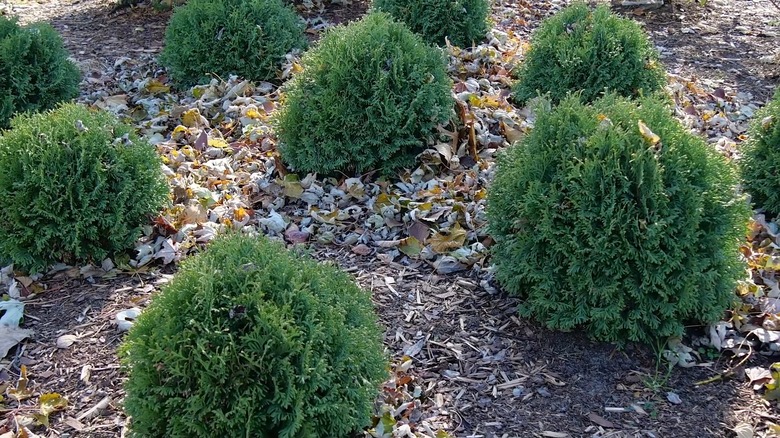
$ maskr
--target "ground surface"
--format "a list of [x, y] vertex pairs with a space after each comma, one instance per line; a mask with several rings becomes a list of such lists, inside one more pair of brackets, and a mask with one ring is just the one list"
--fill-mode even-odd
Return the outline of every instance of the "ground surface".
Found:
[[[316, 257], [336, 260], [373, 294], [386, 332], [386, 344], [394, 362], [401, 363], [405, 355], [414, 359], [409, 374], [425, 391], [407, 420], [420, 425], [419, 433], [445, 430], [458, 437], [593, 436], [698, 437], [735, 435], [730, 430], [741, 422], [755, 427], [757, 434], [766, 434], [767, 421], [780, 422], [777, 412], [745, 381], [744, 366], [769, 364], [762, 355], [754, 355], [729, 378], [702, 386], [694, 383], [716, 376], [733, 364], [725, 357], [687, 369], [676, 369], [667, 377], [662, 365], [659, 372], [654, 351], [632, 345], [622, 352], [609, 345], [591, 342], [577, 333], [551, 332], [534, 323], [516, 318], [516, 302], [471, 274], [438, 274], [427, 262], [399, 262], [372, 251], [333, 245], [315, 245]], [[26, 365], [35, 393], [57, 392], [69, 398], [69, 408], [52, 416], [51, 430], [34, 429], [43, 436], [119, 437], [125, 433], [126, 419], [121, 410], [122, 376], [115, 351], [122, 338], [113, 321], [118, 311], [145, 305], [173, 271], [170, 266], [107, 278], [70, 269], [51, 275], [30, 285], [46, 291], [27, 301], [25, 326], [36, 330], [33, 338], [19, 347], [0, 377], [7, 382], [17, 381], [21, 365]], [[763, 103], [780, 80], [779, 11], [757, 1], [710, 2], [706, 7], [681, 5], [653, 11], [624, 10], [646, 24], [670, 71], [678, 76], [703, 78], [706, 86], [753, 94], [753, 101]], [[160, 51], [168, 13], [144, 7], [113, 11], [113, 5], [100, 0], [42, 0], [35, 2], [12, 0], [4, 9], [18, 14], [24, 22], [48, 20], [63, 34], [66, 45], [88, 75], [87, 88], [109, 87], [112, 80], [102, 73], [122, 57], [134, 58]], [[511, 1], [497, 2], [496, 26], [526, 38], [541, 19], [559, 8], [561, 3]], [[323, 15], [326, 24], [360, 17], [366, 4], [328, 7]], [[72, 345], [58, 349], [57, 340], [63, 335], [75, 335]], [[312, 28], [324, 21], [308, 11]]]

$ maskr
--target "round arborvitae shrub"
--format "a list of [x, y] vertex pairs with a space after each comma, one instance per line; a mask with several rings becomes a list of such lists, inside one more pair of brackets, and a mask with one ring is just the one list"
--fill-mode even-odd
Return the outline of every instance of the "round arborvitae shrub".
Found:
[[182, 86], [191, 86], [210, 79], [209, 75], [214, 74], [224, 78], [232, 73], [251, 80], [274, 80], [286, 54], [295, 49], [306, 48], [307, 41], [304, 35], [304, 23], [291, 8], [279, 0], [191, 0], [187, 4], [176, 9], [166, 30], [165, 44], [160, 60], [169, 70], [172, 79]]
[[78, 95], [78, 85], [80, 81], [80, 72], [73, 62], [69, 60], [61, 38], [49, 24], [40, 23], [22, 27], [13, 19], [0, 16], [0, 128], [7, 128], [10, 120], [14, 114], [27, 111], [40, 111], [50, 109], [60, 102], [74, 98]]
[[487, 18], [490, 10], [489, 0], [373, 0], [373, 6], [375, 10], [386, 12], [405, 24], [413, 31], [419, 34], [427, 41], [433, 44], [443, 45], [446, 37], [453, 45], [464, 47], [481, 40], [486, 36], [488, 28]]
[[774, 97], [766, 106], [756, 113], [749, 130], [749, 139], [744, 145], [744, 156], [741, 162], [741, 168], [746, 190], [750, 193], [752, 200], [756, 207], [762, 208], [774, 215], [780, 214], [780, 89], [778, 89]]
[[415, 156], [425, 148], [426, 142], [436, 131], [436, 127], [449, 119], [454, 104], [446, 71], [446, 62], [442, 51], [426, 44], [416, 35], [384, 13], [372, 13], [358, 22], [330, 29], [315, 48], [304, 55], [302, 62], [303, 70], [294, 77], [286, 88], [283, 104], [276, 120], [282, 158], [298, 171], [330, 174], [337, 172], [353, 173], [380, 169], [387, 173], [414, 163]]
[[749, 213], [747, 202], [737, 195], [737, 170], [674, 119], [666, 105], [644, 97], [637, 104], [610, 94], [587, 107], [575, 96], [565, 99], [555, 110], [541, 112], [531, 134], [501, 157], [489, 195], [488, 214], [490, 231], [495, 240], [494, 255], [497, 281], [507, 290], [523, 299], [520, 309], [522, 316], [533, 316], [552, 328], [566, 330], [581, 326], [596, 339], [610, 341], [646, 341], [680, 333], [687, 322], [705, 323], [718, 320], [734, 298], [735, 282], [744, 275], [744, 266], [739, 258], [738, 245], [746, 230]]
[[11, 128], [0, 135], [0, 223], [0, 254], [8, 257], [17, 265], [32, 271], [38, 271], [55, 262], [62, 261], [70, 263], [101, 260], [112, 253], [131, 249], [149, 215], [156, 213], [167, 199], [168, 187], [161, 170], [161, 161], [152, 147], [137, 138], [130, 127], [119, 123], [112, 115], [75, 104], [66, 104], [46, 113], [20, 115], [12, 120]]
[[369, 294], [356, 286], [350, 277], [337, 269], [294, 254], [263, 238], [234, 235], [216, 239], [205, 252], [187, 260], [174, 278], [152, 302], [129, 333], [120, 354], [129, 371], [125, 409], [131, 417], [135, 436], [149, 438], [252, 436], [258, 438], [347, 437], [368, 424], [373, 402], [387, 373], [381, 338]]
[[631, 20], [619, 17], [611, 12], [607, 6], [602, 5], [593, 10], [581, 2], [568, 7], [543, 22], [532, 38], [531, 47], [517, 74], [518, 81], [514, 89], [514, 98], [521, 103], [540, 94], [547, 94], [555, 104], [570, 92], [581, 90], [581, 99], [590, 102], [602, 95], [606, 88], [624, 97], [637, 97], [641, 92], [650, 93], [662, 88], [666, 82], [665, 73], [658, 61], [658, 55], [648, 38], [638, 24]]

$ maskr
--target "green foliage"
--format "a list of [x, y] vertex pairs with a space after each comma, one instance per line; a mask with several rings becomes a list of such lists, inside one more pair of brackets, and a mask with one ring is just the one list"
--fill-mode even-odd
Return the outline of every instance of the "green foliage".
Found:
[[263, 238], [233, 235], [216, 239], [205, 252], [186, 260], [177, 274], [139, 318], [122, 347], [120, 355], [129, 372], [125, 410], [133, 417], [132, 430], [137, 437], [240, 437], [275, 438], [346, 437], [366, 426], [381, 382], [388, 375], [379, 332], [369, 294], [356, 286], [350, 277], [334, 268], [293, 253]]
[[19, 26], [15, 19], [0, 16], [0, 128], [7, 128], [12, 116], [17, 113], [29, 111], [41, 111], [53, 108], [60, 102], [74, 98], [78, 95], [78, 85], [80, 81], [80, 71], [69, 59], [61, 38], [49, 24], [39, 23], [23, 27]]
[[521, 315], [534, 316], [552, 328], [569, 330], [582, 325], [591, 336], [600, 340], [652, 342], [655, 338], [681, 334], [685, 322], [715, 322], [734, 299], [735, 282], [744, 276], [744, 265], [739, 260], [738, 245], [745, 232], [750, 212], [746, 202], [736, 196], [737, 176], [734, 167], [676, 121], [665, 104], [644, 97], [637, 104], [610, 93], [590, 106], [581, 103], [576, 95], [563, 100], [556, 109], [540, 112], [533, 132], [500, 158], [488, 201], [490, 231], [496, 241], [494, 256], [497, 278], [506, 290], [523, 298]]
[[414, 32], [419, 33], [428, 43], [443, 45], [447, 37], [451, 44], [462, 47], [471, 46], [473, 42], [478, 42], [484, 38], [488, 29], [488, 23], [487, 19], [490, 9], [489, 0], [374, 0], [373, 8], [378, 11], [386, 12], [405, 24]]
[[415, 156], [424, 149], [427, 139], [435, 133], [437, 125], [447, 122], [452, 112], [451, 84], [446, 72], [446, 62], [442, 51], [426, 44], [416, 35], [384, 13], [372, 13], [358, 22], [328, 30], [318, 45], [302, 57], [303, 70], [294, 77], [286, 88], [283, 105], [276, 120], [282, 158], [298, 171], [326, 173], [344, 172], [349, 173], [381, 169], [387, 173], [414, 163]]
[[754, 204], [775, 215], [780, 214], [780, 89], [778, 89], [773, 98], [767, 105], [756, 113], [749, 130], [749, 140], [743, 144], [743, 151], [744, 155], [741, 161], [741, 167], [745, 188], [750, 194]]
[[549, 98], [556, 104], [570, 92], [581, 90], [581, 98], [587, 102], [591, 102], [603, 94], [606, 88], [624, 97], [638, 97], [641, 92], [650, 93], [662, 88], [666, 82], [665, 73], [658, 61], [658, 55], [648, 38], [638, 24], [631, 20], [619, 17], [611, 12], [607, 6], [602, 5], [593, 10], [584, 4], [578, 3], [564, 9], [543, 22], [532, 38], [531, 47], [517, 74], [518, 81], [514, 89], [514, 98], [521, 103], [540, 94], [549, 93]]
[[181, 7], [177, 7], [166, 30], [165, 44], [160, 60], [169, 69], [172, 79], [182, 86], [190, 86], [209, 80], [209, 73], [224, 77], [232, 73], [253, 81], [274, 80], [286, 54], [295, 49], [304, 49], [307, 43], [304, 33], [304, 23], [291, 8], [279, 0], [191, 0]]
[[10, 257], [17, 266], [33, 271], [44, 269], [51, 263], [62, 261], [70, 263], [92, 261], [99, 262], [108, 255], [131, 248], [148, 216], [155, 213], [167, 199], [168, 187], [161, 170], [161, 163], [153, 148], [136, 137], [129, 126], [121, 124], [111, 115], [102, 111], [94, 111], [78, 104], [67, 104], [45, 113], [19, 115], [11, 121], [12, 128], [0, 136], [0, 229], [0, 254]]

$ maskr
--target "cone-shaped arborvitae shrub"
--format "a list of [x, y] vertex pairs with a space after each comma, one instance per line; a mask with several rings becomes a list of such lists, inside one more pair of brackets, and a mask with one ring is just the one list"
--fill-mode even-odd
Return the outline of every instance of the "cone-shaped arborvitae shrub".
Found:
[[137, 437], [150, 438], [229, 437], [286, 438], [348, 437], [368, 424], [376, 395], [387, 373], [381, 338], [369, 294], [357, 287], [351, 278], [337, 269], [294, 254], [263, 238], [235, 235], [216, 239], [205, 252], [187, 260], [174, 278], [152, 302], [129, 333], [120, 354], [129, 371], [125, 409], [132, 418], [132, 430]]
[[233, 73], [250, 80], [274, 80], [286, 54], [295, 49], [304, 49], [307, 43], [304, 33], [304, 23], [291, 8], [279, 0], [190, 0], [186, 5], [176, 8], [166, 31], [165, 44], [160, 60], [169, 70], [172, 80], [185, 87], [209, 80], [209, 75], [217, 75], [224, 78]]
[[66, 104], [51, 111], [32, 115], [22, 114], [13, 119], [11, 129], [0, 133], [0, 206], [0, 254], [11, 259], [16, 265], [31, 271], [38, 271], [55, 262], [77, 263], [92, 261], [97, 263], [113, 253], [131, 249], [143, 226], [167, 201], [168, 187], [161, 170], [161, 161], [152, 147], [134, 135], [131, 127], [120, 123], [111, 115], [103, 111], [94, 111], [78, 104]]
[[717, 321], [734, 298], [735, 282], [744, 275], [744, 266], [739, 258], [738, 245], [746, 229], [749, 211], [746, 201], [736, 195], [737, 171], [701, 139], [688, 132], [674, 119], [666, 105], [644, 97], [637, 104], [610, 94], [587, 107], [574, 96], [563, 100], [555, 110], [541, 112], [531, 134], [500, 158], [488, 202], [489, 230], [496, 241], [494, 256], [497, 279], [506, 290], [522, 298], [521, 315], [535, 317], [552, 328], [567, 330], [582, 326], [596, 339], [610, 341], [648, 341], [682, 333], [684, 323]]
[[774, 97], [766, 106], [756, 113], [749, 130], [749, 139], [744, 145], [744, 155], [741, 164], [745, 188], [750, 193], [752, 201], [757, 208], [762, 208], [774, 215], [780, 214], [780, 89], [778, 89]]
[[404, 166], [412, 165], [417, 154], [425, 148], [427, 139], [435, 134], [437, 125], [447, 123], [454, 104], [446, 71], [446, 62], [442, 51], [426, 44], [416, 35], [384, 13], [372, 13], [358, 22], [328, 30], [317, 46], [303, 56], [303, 68], [286, 87], [283, 105], [277, 117], [277, 130], [282, 158], [297, 171], [331, 174], [338, 172], [353, 173], [381, 169], [387, 173]]
[[488, 23], [487, 19], [490, 9], [489, 0], [374, 0], [373, 5], [375, 10], [389, 13], [396, 19], [404, 23], [414, 32], [420, 34], [427, 42], [444, 46], [446, 37], [454, 46], [467, 47], [484, 39], [488, 29]]
[[0, 128], [7, 128], [12, 116], [17, 113], [29, 111], [40, 111], [50, 109], [60, 102], [71, 99], [78, 95], [78, 85], [80, 81], [80, 72], [73, 62], [69, 60], [61, 38], [49, 24], [39, 23], [22, 27], [13, 19], [0, 16]]
[[607, 6], [602, 5], [592, 11], [586, 4], [578, 3], [564, 9], [552, 17], [545, 20], [533, 36], [530, 49], [517, 74], [518, 81], [514, 89], [514, 98], [521, 103], [540, 94], [548, 94], [553, 103], [557, 103], [570, 92], [581, 90], [581, 98], [588, 103], [595, 100], [607, 89], [626, 97], [636, 97], [643, 91], [646, 95], [662, 88], [666, 82], [665, 73], [658, 61], [658, 55], [651, 42], [638, 24], [631, 20], [622, 18], [612, 13]]

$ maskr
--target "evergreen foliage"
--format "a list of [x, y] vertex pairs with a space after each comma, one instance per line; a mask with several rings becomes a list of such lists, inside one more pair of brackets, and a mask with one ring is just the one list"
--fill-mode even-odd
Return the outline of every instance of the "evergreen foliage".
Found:
[[298, 256], [263, 238], [233, 235], [216, 239], [205, 252], [187, 259], [172, 281], [153, 300], [130, 331], [120, 353], [124, 365], [129, 368], [125, 409], [132, 418], [132, 430], [137, 438], [234, 437], [278, 438], [346, 437], [366, 426], [380, 385], [387, 373], [380, 333], [368, 293], [357, 287], [349, 276], [329, 266]]
[[18, 266], [31, 271], [38, 271], [59, 260], [69, 263], [94, 261], [98, 263], [111, 253], [131, 249], [149, 215], [156, 213], [167, 199], [168, 187], [161, 170], [161, 162], [153, 148], [136, 137], [129, 126], [120, 123], [111, 115], [102, 111], [94, 111], [78, 104], [66, 104], [45, 113], [19, 115], [11, 121], [12, 128], [0, 135], [0, 228], [0, 254], [8, 257]]
[[22, 27], [18, 25], [16, 19], [0, 16], [0, 128], [6, 128], [14, 114], [30, 111], [41, 111], [53, 108], [60, 102], [74, 98], [78, 95], [78, 85], [80, 81], [80, 72], [73, 62], [69, 60], [61, 38], [49, 24], [37, 23]]
[[284, 101], [276, 120], [282, 158], [298, 171], [330, 174], [338, 172], [353, 173], [380, 169], [387, 173], [413, 164], [417, 154], [424, 149], [428, 138], [434, 135], [436, 127], [449, 119], [454, 104], [443, 51], [426, 44], [416, 35], [384, 13], [371, 13], [358, 22], [329, 29], [316, 47], [305, 54], [302, 61], [303, 71], [297, 74], [286, 87]]
[[638, 97], [643, 90], [646, 95], [662, 88], [666, 81], [665, 73], [658, 61], [658, 55], [651, 42], [638, 24], [631, 20], [622, 18], [612, 13], [608, 6], [602, 5], [593, 10], [583, 3], [576, 3], [544, 21], [531, 39], [531, 47], [517, 73], [518, 81], [514, 88], [514, 98], [521, 103], [540, 94], [546, 94], [556, 104], [570, 92], [581, 90], [581, 98], [588, 103], [603, 95], [605, 88], [625, 97]]
[[672, 335], [680, 335], [686, 322], [711, 322], [719, 319], [734, 298], [735, 282], [744, 275], [745, 267], [739, 259], [738, 245], [747, 228], [749, 209], [745, 200], [736, 196], [737, 176], [734, 168], [723, 158], [678, 123], [664, 104], [644, 97], [637, 104], [610, 93], [590, 106], [581, 103], [576, 95], [563, 100], [555, 110], [540, 112], [533, 131], [500, 159], [488, 200], [489, 229], [495, 240], [494, 257], [497, 278], [506, 290], [525, 299], [519, 310], [523, 316], [533, 316], [552, 328], [569, 330], [582, 325], [593, 338], [608, 341], [650, 341]]
[[490, 11], [490, 4], [488, 0], [373, 0], [373, 8], [378, 11], [387, 12], [397, 20], [407, 25], [412, 31], [421, 35], [423, 39], [432, 44], [445, 45], [445, 37], [454, 45], [462, 47], [470, 47], [473, 43], [477, 43], [484, 39], [488, 29], [488, 15]]
[[274, 81], [286, 54], [295, 49], [304, 49], [308, 43], [304, 35], [304, 23], [291, 8], [279, 0], [191, 0], [184, 5], [176, 8], [166, 31], [165, 44], [160, 60], [168, 68], [173, 80], [180, 85], [186, 87], [210, 80], [209, 73], [224, 77], [234, 74], [253, 81]]
[[780, 89], [778, 89], [773, 98], [767, 105], [756, 113], [751, 123], [749, 131], [749, 140], [743, 144], [743, 151], [744, 155], [741, 161], [741, 168], [746, 190], [750, 193], [752, 200], [756, 207], [763, 208], [774, 215], [780, 214]]

